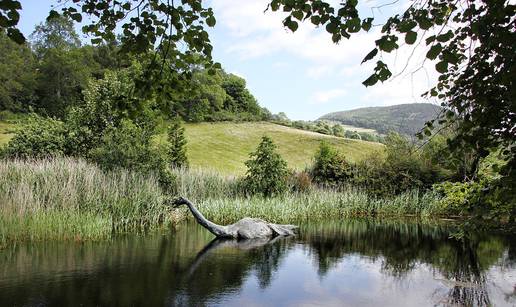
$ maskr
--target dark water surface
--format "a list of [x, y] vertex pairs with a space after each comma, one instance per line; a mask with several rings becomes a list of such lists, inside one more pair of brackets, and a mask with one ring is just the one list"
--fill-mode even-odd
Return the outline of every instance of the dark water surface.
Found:
[[209, 305], [236, 306], [431, 306], [439, 305], [466, 306], [516, 306], [516, 237], [478, 233], [467, 240], [460, 241], [450, 238], [450, 229], [444, 226], [425, 226], [412, 223], [403, 223], [351, 220], [337, 223], [322, 223], [302, 226], [300, 236], [267, 242], [211, 241], [213, 237], [196, 224], [184, 224], [173, 233], [121, 237], [108, 242], [51, 242], [32, 244], [21, 244], [0, 250], [0, 306], [29, 305], [75, 306], [82, 305], [112, 306]]

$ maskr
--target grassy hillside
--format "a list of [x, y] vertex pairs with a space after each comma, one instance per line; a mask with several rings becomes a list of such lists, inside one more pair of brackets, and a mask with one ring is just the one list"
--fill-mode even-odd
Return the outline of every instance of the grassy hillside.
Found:
[[334, 137], [278, 125], [270, 123], [200, 123], [200, 124], [186, 124], [186, 133], [188, 140], [188, 157], [192, 166], [213, 169], [226, 174], [243, 174], [246, 169], [244, 162], [249, 159], [249, 153], [255, 150], [263, 134], [271, 137], [278, 146], [279, 153], [287, 160], [289, 167], [297, 169], [303, 169], [309, 164], [321, 140], [325, 140], [334, 145], [351, 161], [356, 161], [377, 150], [381, 150], [383, 145], [376, 143]]
[[413, 135], [421, 129], [427, 121], [435, 118], [440, 111], [440, 107], [432, 104], [424, 103], [416, 103], [412, 104], [405, 104], [383, 107], [378, 107], [360, 108], [354, 110], [330, 113], [325, 115], [320, 118], [325, 120], [336, 121], [346, 125], [356, 126], [369, 129], [373, 129], [382, 134], [386, 134], [390, 131], [395, 131], [407, 135]]
[[14, 134], [14, 130], [16, 126], [15, 124], [8, 122], [4, 121], [0, 121], [0, 146], [1, 146], [6, 143], [11, 139]]
[[[321, 140], [325, 140], [334, 145], [351, 161], [357, 161], [366, 155], [382, 148], [382, 144], [333, 137], [316, 133], [287, 127], [270, 123], [237, 123], [223, 122], [221, 123], [209, 123], [189, 124], [185, 125], [188, 142], [188, 156], [191, 166], [208, 169], [212, 169], [224, 174], [244, 174], [246, 169], [244, 163], [249, 157], [249, 153], [255, 150], [263, 135], [269, 135], [278, 146], [279, 152], [287, 161], [290, 168], [302, 169], [309, 164]], [[0, 121], [0, 147], [12, 137], [15, 124]]]

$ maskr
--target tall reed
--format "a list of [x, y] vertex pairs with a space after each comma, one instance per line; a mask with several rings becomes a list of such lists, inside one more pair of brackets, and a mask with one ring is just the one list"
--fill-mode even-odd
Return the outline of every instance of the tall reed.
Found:
[[171, 222], [178, 218], [177, 214], [162, 204], [164, 196], [156, 178], [123, 170], [104, 172], [96, 166], [87, 162], [70, 158], [55, 158], [47, 160], [29, 161], [16, 160], [0, 161], [0, 237], [3, 242], [20, 236], [33, 238], [46, 237], [106, 237], [113, 231], [138, 231], [151, 228]]
[[172, 171], [175, 178], [172, 195], [164, 195], [156, 177], [123, 170], [105, 172], [93, 164], [70, 158], [55, 158], [35, 161], [9, 160], [0, 161], [0, 245], [11, 241], [48, 239], [53, 238], [83, 240], [105, 239], [115, 232], [142, 231], [176, 223], [190, 215], [185, 209], [176, 210], [164, 205], [164, 199], [176, 196], [186, 197], [193, 201], [208, 218], [220, 223], [230, 223], [247, 216], [260, 218], [279, 223], [297, 223], [304, 221], [332, 220], [354, 216], [400, 216], [407, 215], [426, 216], [439, 213], [437, 198], [431, 193], [422, 194], [416, 191], [411, 191], [389, 199], [377, 199], [354, 187], [347, 187], [339, 190], [323, 189], [311, 186], [301, 192], [290, 192], [270, 198], [246, 195], [240, 179], [197, 169], [177, 169]]

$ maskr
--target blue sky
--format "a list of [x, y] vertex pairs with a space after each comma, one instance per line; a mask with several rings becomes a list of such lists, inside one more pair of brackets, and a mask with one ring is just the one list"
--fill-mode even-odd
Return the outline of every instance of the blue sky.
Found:
[[[213, 7], [217, 21], [216, 27], [209, 30], [214, 47], [213, 58], [222, 64], [226, 71], [236, 74], [245, 78], [250, 89], [261, 105], [266, 107], [274, 113], [283, 111], [292, 119], [314, 120], [325, 113], [369, 106], [383, 106], [403, 103], [426, 102], [420, 95], [432, 85], [435, 79], [435, 73], [428, 62], [424, 62], [424, 50], [417, 49], [407, 66], [407, 60], [412, 52], [410, 48], [402, 48], [395, 54], [383, 56], [397, 77], [383, 84], [366, 89], [361, 83], [372, 71], [372, 64], [360, 65], [361, 60], [374, 46], [374, 40], [378, 38], [379, 28], [374, 28], [368, 33], [362, 33], [337, 45], [333, 44], [330, 36], [321, 29], [317, 29], [308, 23], [302, 24], [295, 34], [282, 27], [282, 13], [265, 11], [268, 0], [212, 0], [207, 3]], [[19, 25], [22, 32], [28, 36], [33, 30], [35, 25], [44, 21], [52, 5], [58, 1], [32, 0], [22, 0], [22, 11]], [[382, 3], [378, 0], [365, 0], [361, 12], [366, 16], [373, 16], [380, 20], [394, 12], [402, 11], [408, 0], [401, 1], [394, 6], [380, 10], [371, 8]], [[420, 66], [424, 68], [412, 74]]]

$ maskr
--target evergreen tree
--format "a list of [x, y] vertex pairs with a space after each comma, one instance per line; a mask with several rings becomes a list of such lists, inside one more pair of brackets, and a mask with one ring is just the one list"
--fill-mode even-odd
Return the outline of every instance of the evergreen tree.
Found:
[[167, 140], [169, 143], [168, 152], [168, 156], [170, 163], [173, 167], [188, 167], [188, 160], [186, 154], [186, 147], [187, 141], [184, 134], [185, 129], [182, 126], [180, 121], [177, 118], [173, 123], [168, 130]]
[[276, 146], [270, 138], [266, 136], [264, 136], [256, 151], [250, 154], [251, 159], [244, 163], [248, 168], [245, 180], [246, 186], [249, 192], [254, 193], [260, 193], [266, 196], [270, 196], [284, 192], [287, 188], [287, 179], [288, 171], [286, 161], [276, 151]]

